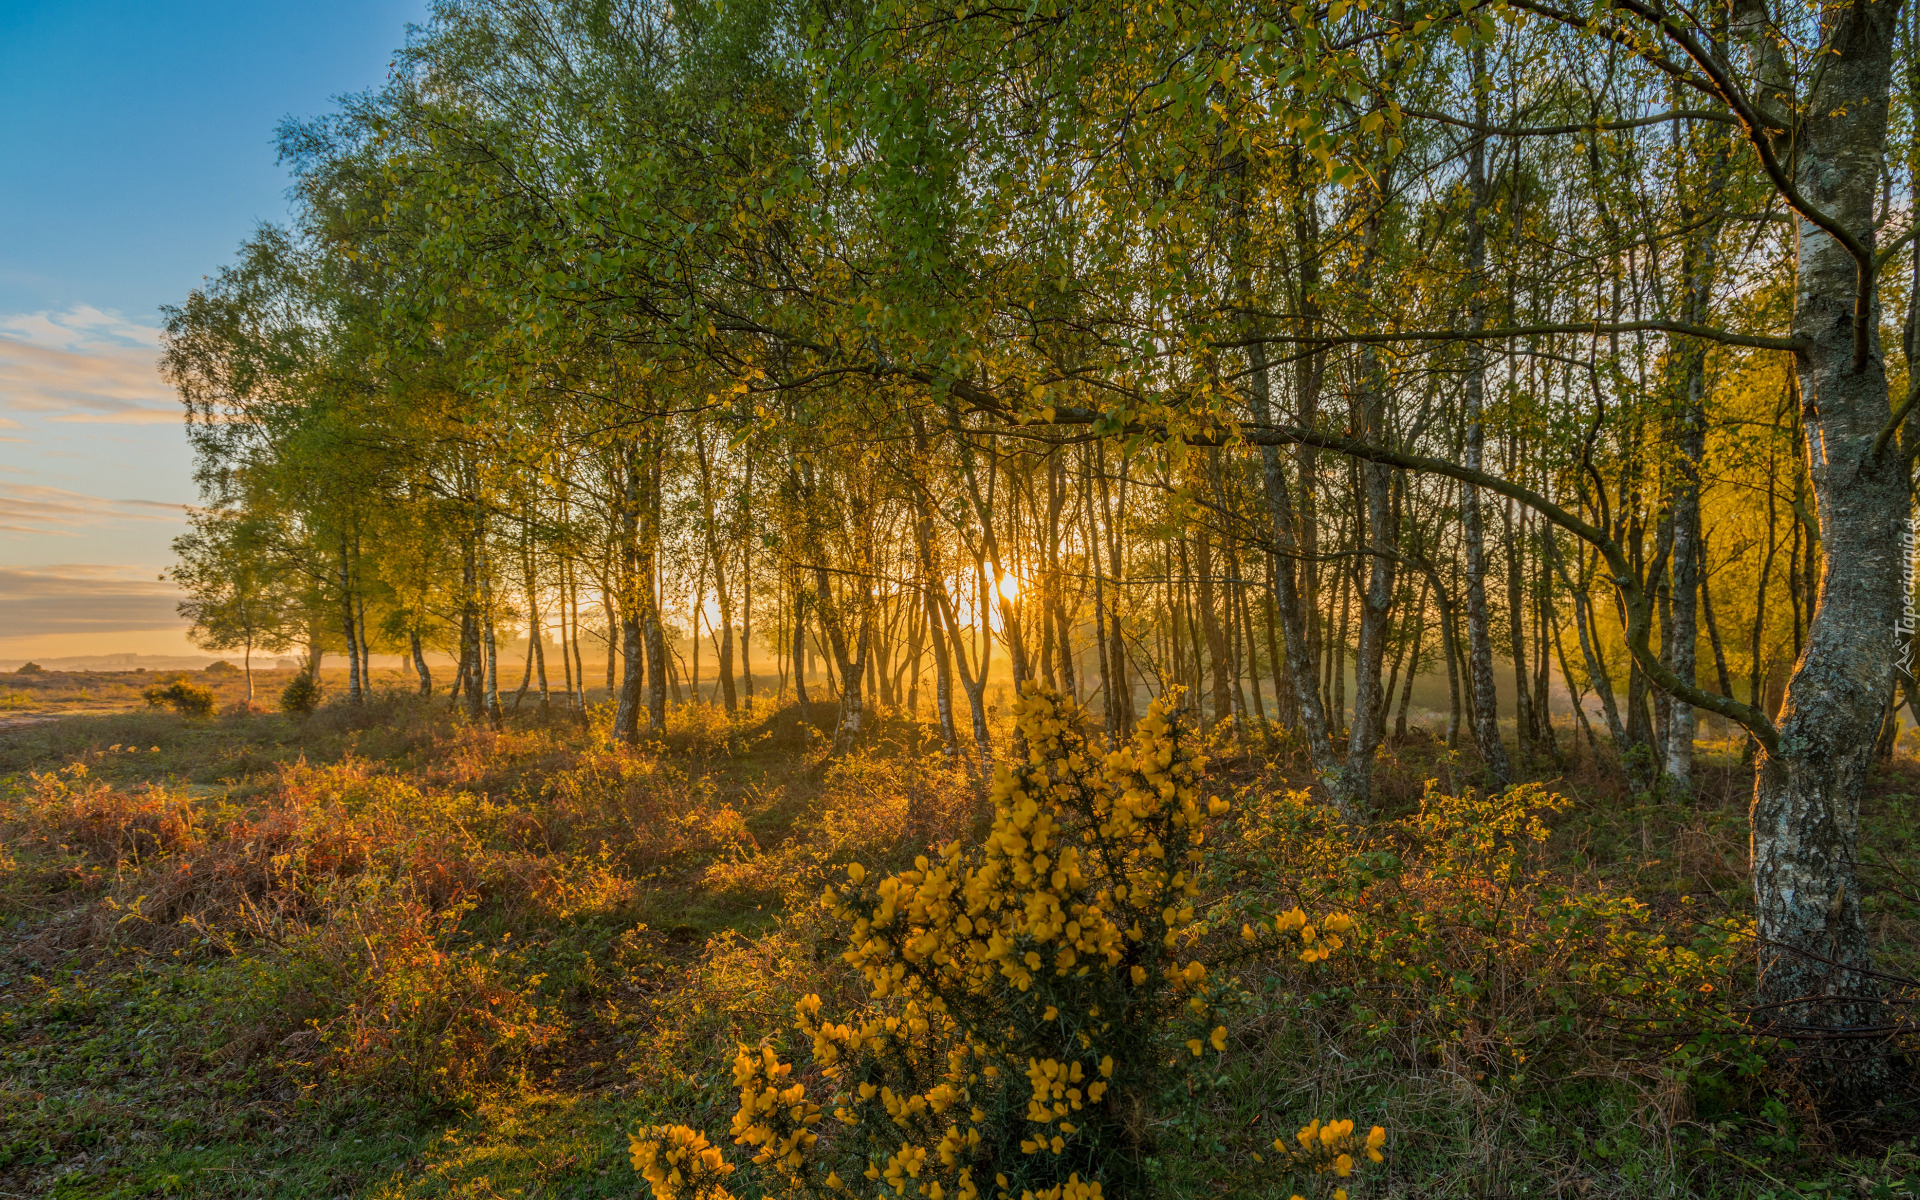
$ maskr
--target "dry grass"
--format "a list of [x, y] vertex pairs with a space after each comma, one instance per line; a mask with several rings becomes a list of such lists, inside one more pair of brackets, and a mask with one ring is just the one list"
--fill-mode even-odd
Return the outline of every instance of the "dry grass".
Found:
[[[0, 965], [0, 1073], [44, 1098], [0, 1115], [0, 1174], [12, 1146], [45, 1146], [30, 1188], [64, 1173], [101, 1193], [173, 1172], [188, 1195], [416, 1194], [416, 1179], [447, 1192], [634, 1194], [623, 1136], [635, 1123], [671, 1119], [723, 1129], [731, 1102], [725, 1067], [735, 1041], [782, 1035], [797, 996], [820, 991], [837, 1008], [856, 1003], [818, 892], [850, 860], [897, 869], [929, 845], [978, 838], [985, 813], [982, 782], [929, 747], [924, 727], [882, 718], [860, 752], [829, 756], [832, 708], [756, 710], [732, 720], [714, 705], [680, 707], [658, 749], [609, 749], [608, 712], [478, 727], [400, 695], [354, 710], [332, 704], [304, 722], [230, 712], [208, 723], [137, 712], [39, 727], [0, 747], [0, 767], [28, 768], [0, 785], [0, 907], [11, 966]], [[1366, 913], [1367, 952], [1334, 978], [1279, 959], [1236, 964], [1245, 998], [1219, 1078], [1165, 1109], [1158, 1132], [1169, 1194], [1255, 1194], [1235, 1156], [1296, 1115], [1338, 1112], [1388, 1125], [1397, 1147], [1382, 1195], [1759, 1196], [1765, 1181], [1725, 1155], [1804, 1182], [1838, 1170], [1844, 1159], [1805, 1160], [1820, 1135], [1779, 1079], [1716, 1043], [1684, 1049], [1739, 984], [1739, 956], [1694, 940], [1743, 908], [1743, 796], [1737, 746], [1708, 757], [1692, 798], [1634, 799], [1606, 763], [1570, 754], [1553, 786], [1574, 800], [1539, 841], [1515, 824], [1488, 844], [1461, 835], [1507, 819], [1471, 805], [1440, 821], [1422, 813], [1429, 778], [1466, 790], [1474, 768], [1421, 734], [1394, 748], [1378, 768], [1383, 824], [1359, 836], [1287, 795], [1303, 781], [1297, 748], [1282, 739], [1241, 747], [1222, 731], [1215, 782], [1240, 795], [1241, 818], [1210, 874], [1208, 919], [1230, 948], [1244, 919], [1297, 903]], [[348, 1167], [311, 1132], [311, 1192], [248, 1184], [299, 1131], [392, 1117], [396, 1099], [472, 1106], [462, 1138]], [[1920, 771], [1901, 766], [1866, 813], [1878, 849], [1868, 913], [1894, 960], [1920, 926], [1920, 888], [1901, 893], [1920, 858], [1912, 812]], [[233, 1133], [118, 1133], [71, 1077], [106, 1036], [128, 1081], [156, 1069], [232, 1099], [141, 1092], [143, 1111], [193, 1104]], [[599, 1121], [586, 1154], [577, 1128], [522, 1147], [529, 1116], [554, 1105]], [[62, 1013], [140, 1012], [104, 1033]], [[235, 1172], [187, 1167], [200, 1145]], [[576, 1146], [563, 1170], [541, 1146]], [[118, 1158], [90, 1151], [96, 1127]]]

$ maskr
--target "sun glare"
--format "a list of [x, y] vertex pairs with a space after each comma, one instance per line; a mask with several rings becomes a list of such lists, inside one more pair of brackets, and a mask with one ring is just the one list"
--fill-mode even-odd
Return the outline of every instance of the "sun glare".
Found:
[[1017, 600], [1020, 592], [1019, 582], [1015, 576], [1009, 574], [1001, 577], [998, 583], [998, 590], [1003, 597], [1008, 600]]

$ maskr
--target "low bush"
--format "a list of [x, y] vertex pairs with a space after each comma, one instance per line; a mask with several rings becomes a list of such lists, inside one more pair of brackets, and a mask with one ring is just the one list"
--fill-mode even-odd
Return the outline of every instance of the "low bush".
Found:
[[[94, 776], [85, 762], [74, 762], [58, 771], [29, 775], [30, 786], [16, 793], [0, 815], [0, 842], [33, 852], [29, 859], [10, 859], [4, 872], [11, 903], [40, 907], [62, 894], [97, 895], [116, 881], [204, 841], [206, 832], [197, 810], [187, 798], [161, 787], [142, 784], [126, 791]], [[81, 936], [85, 930], [76, 926], [69, 936]]]
[[537, 993], [542, 979], [507, 940], [483, 941], [461, 931], [472, 901], [437, 908], [403, 885], [371, 879], [351, 899], [288, 945], [278, 973], [281, 1012], [302, 1025], [289, 1044], [311, 1067], [348, 1086], [442, 1103], [463, 1098], [563, 1035], [565, 1022]]
[[307, 673], [302, 672], [295, 675], [282, 691], [279, 700], [280, 710], [293, 715], [302, 716], [312, 713], [318, 706], [322, 697], [320, 685]]
[[143, 690], [142, 697], [151, 708], [168, 708], [185, 716], [208, 716], [214, 711], [216, 697], [212, 690], [192, 683], [183, 678], [177, 678], [163, 685], [155, 685]]
[[[988, 835], [884, 876], [855, 864], [826, 895], [865, 987], [840, 1017], [816, 995], [800, 998], [790, 1028], [743, 1045], [733, 1067], [739, 1101], [730, 1136], [753, 1160], [739, 1164], [695, 1126], [649, 1125], [632, 1137], [632, 1159], [661, 1200], [759, 1188], [771, 1195], [994, 1196], [997, 1200], [1146, 1195], [1167, 1187], [1170, 1160], [1208, 1176], [1258, 1162], [1282, 1195], [1356, 1190], [1382, 1153], [1386, 1124], [1418, 1121], [1420, 1080], [1471, 1091], [1482, 1114], [1519, 1102], [1593, 1104], [1650, 1130], [1670, 1131], [1696, 1094], [1722, 1104], [1727, 1087], [1757, 1092], [1765, 1055], [1725, 1000], [1750, 982], [1751, 925], [1742, 919], [1666, 912], [1565, 872], [1545, 851], [1564, 799], [1532, 784], [1490, 796], [1445, 794], [1430, 785], [1414, 814], [1361, 829], [1300, 791], [1259, 786], [1207, 797], [1205, 741], [1162, 707], [1141, 722], [1134, 742], [1109, 755], [1091, 748], [1068, 705], [1031, 688], [1017, 713], [1026, 760], [998, 774]], [[1295, 1095], [1289, 1054], [1390, 1072], [1407, 1081], [1400, 1115], [1369, 1087], [1347, 1102], [1382, 1123], [1362, 1133], [1325, 1077]]]
[[1667, 1087], [1695, 1061], [1750, 1062], [1751, 1042], [1723, 1000], [1746, 984], [1752, 945], [1752, 922], [1703, 912], [1662, 917], [1633, 897], [1565, 875], [1545, 854], [1550, 818], [1567, 808], [1565, 799], [1531, 783], [1489, 796], [1449, 796], [1429, 787], [1416, 814], [1364, 828], [1349, 827], [1302, 791], [1244, 791], [1236, 807], [1237, 845], [1217, 860], [1223, 910], [1243, 918], [1244, 937], [1277, 927], [1260, 919], [1281, 897], [1299, 906], [1353, 912], [1364, 932], [1349, 938], [1351, 951], [1334, 968], [1340, 1012], [1362, 1039], [1395, 1043], [1405, 1063], [1442, 1064], [1480, 1082], [1586, 1069], [1602, 1059]]
[[[825, 1016], [819, 995], [802, 998], [792, 1027], [808, 1050], [818, 1101], [771, 1041], [741, 1049], [733, 1068], [741, 1102], [733, 1120], [734, 1142], [750, 1148], [761, 1185], [781, 1195], [863, 1194], [1082, 1200], [1147, 1194], [1154, 1112], [1196, 1063], [1227, 1048], [1218, 1010], [1232, 1002], [1231, 986], [1188, 952], [1208, 931], [1195, 915], [1208, 819], [1226, 813], [1227, 801], [1202, 796], [1194, 733], [1160, 704], [1141, 721], [1133, 743], [1108, 756], [1092, 750], [1075, 710], [1042, 688], [1027, 689], [1016, 718], [1028, 759], [995, 777], [993, 827], [981, 845], [948, 844], [938, 859], [883, 878], [856, 862], [822, 901], [849, 931], [845, 959], [865, 979], [868, 1001], [840, 1024]], [[722, 1196], [734, 1165], [695, 1128], [663, 1124], [633, 1137], [632, 1160], [661, 1200]], [[1358, 1155], [1379, 1161], [1384, 1130], [1355, 1139], [1352, 1122], [1313, 1120], [1293, 1142], [1275, 1141], [1279, 1165], [1302, 1176], [1351, 1174]], [[1311, 955], [1317, 962], [1342, 943], [1329, 932]], [[1323, 926], [1351, 930], [1351, 919], [1336, 913]]]
[[565, 1024], [539, 994], [543, 977], [505, 937], [483, 938], [468, 920], [483, 905], [492, 919], [560, 923], [632, 903], [635, 887], [602, 853], [544, 844], [525, 810], [469, 793], [431, 792], [360, 759], [322, 766], [298, 762], [281, 768], [263, 803], [201, 806], [161, 788], [114, 789], [80, 763], [40, 776], [7, 806], [6, 840], [32, 850], [51, 886], [95, 897], [60, 928], [69, 945], [257, 960], [250, 997], [234, 1001], [253, 1014], [229, 1055], [245, 1058], [268, 1046], [282, 1067], [319, 1073], [346, 1086], [446, 1101], [465, 1094], [559, 1037]]

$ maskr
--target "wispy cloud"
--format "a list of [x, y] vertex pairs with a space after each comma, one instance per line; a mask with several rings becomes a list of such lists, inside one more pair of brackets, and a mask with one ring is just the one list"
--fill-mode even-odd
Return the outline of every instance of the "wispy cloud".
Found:
[[0, 482], [0, 532], [77, 536], [83, 528], [133, 520], [174, 521], [187, 512], [184, 505], [139, 499], [106, 499], [48, 486]]
[[177, 409], [130, 408], [109, 412], [66, 413], [49, 417], [49, 421], [65, 423], [156, 424], [178, 424], [183, 420], [182, 412]]
[[161, 330], [128, 319], [119, 314], [83, 305], [60, 312], [0, 315], [0, 406], [16, 413], [43, 415], [54, 421], [146, 423], [180, 420], [180, 412], [171, 390], [158, 374], [155, 357]]
[[183, 625], [175, 607], [181, 596], [172, 584], [122, 568], [84, 564], [70, 564], [38, 567], [0, 567], [0, 606], [6, 610], [8, 640], [62, 633], [104, 633], [177, 629]]
[[86, 348], [109, 344], [142, 346], [150, 350], [158, 348], [161, 329], [129, 320], [117, 312], [104, 311], [89, 305], [77, 305], [62, 313], [46, 312], [0, 316], [0, 331], [9, 337], [36, 345], [67, 349]]

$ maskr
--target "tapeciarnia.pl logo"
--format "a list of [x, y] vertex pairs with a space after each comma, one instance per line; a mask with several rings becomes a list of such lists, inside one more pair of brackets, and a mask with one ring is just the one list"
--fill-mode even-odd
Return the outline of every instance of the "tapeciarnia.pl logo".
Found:
[[1920, 516], [1911, 516], [1908, 522], [1903, 560], [1903, 608], [1894, 629], [1897, 669], [1908, 679], [1913, 679], [1914, 633], [1920, 625], [1920, 611], [1916, 610], [1914, 588], [1916, 572], [1916, 557], [1920, 555]]

